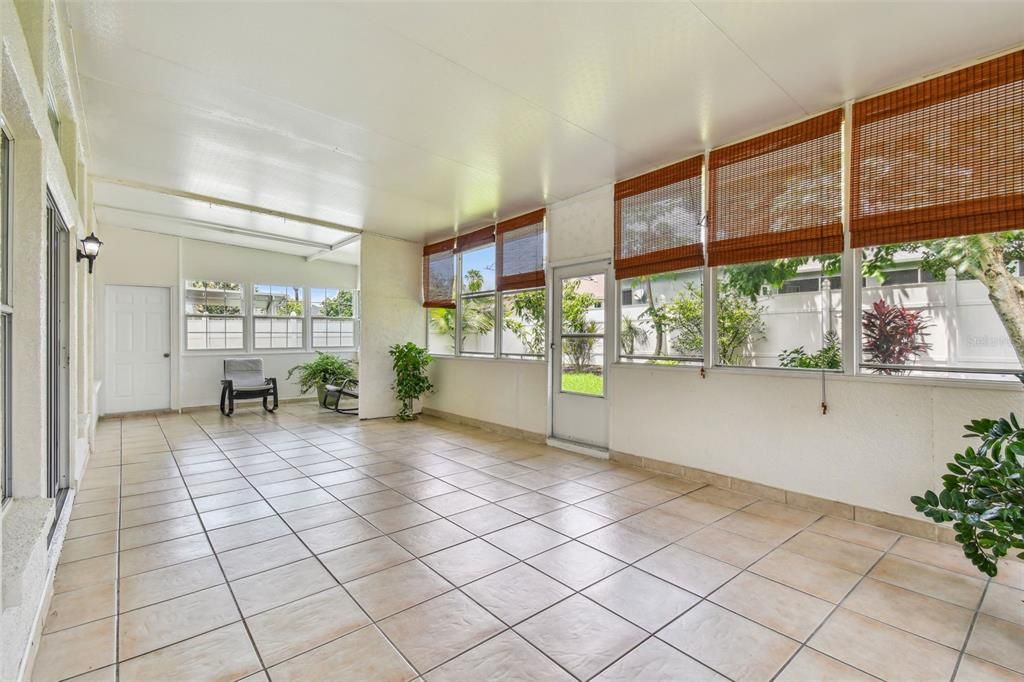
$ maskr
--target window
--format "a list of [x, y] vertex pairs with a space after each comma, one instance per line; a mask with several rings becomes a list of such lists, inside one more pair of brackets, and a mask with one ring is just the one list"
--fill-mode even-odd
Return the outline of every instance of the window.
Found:
[[436, 243], [425, 245], [423, 251], [423, 305], [427, 310], [427, 347], [429, 352], [436, 355], [455, 355], [455, 311], [456, 305], [454, 296], [455, 278], [455, 238]]
[[495, 248], [494, 244], [483, 246], [460, 253], [461, 271], [460, 295], [458, 313], [461, 329], [459, 352], [465, 355], [476, 355], [493, 356], [495, 352], [496, 274]]
[[597, 396], [604, 396], [604, 330], [605, 320], [601, 305], [605, 294], [605, 275], [593, 275], [585, 277], [566, 278], [561, 281], [561, 352], [560, 385], [563, 392]]
[[353, 290], [345, 290], [322, 288], [310, 288], [312, 348], [351, 348], [357, 346], [358, 292]]
[[186, 350], [240, 349], [244, 347], [244, 323], [242, 285], [234, 282], [190, 280], [186, 282], [185, 301], [186, 323]]
[[13, 309], [11, 305], [11, 226], [10, 215], [11, 141], [5, 130], [0, 129], [0, 500], [7, 500], [11, 494], [12, 459], [11, 404], [12, 379], [11, 366], [11, 352]]
[[636, 277], [619, 281], [621, 304], [620, 309], [619, 332], [620, 359], [625, 362], [649, 362], [661, 364], [677, 364], [681, 362], [703, 363], [703, 326], [704, 314], [703, 291], [703, 268], [692, 268], [685, 270]]
[[304, 347], [304, 321], [303, 288], [297, 286], [262, 284], [254, 284], [253, 289], [253, 349], [300, 349]]
[[61, 144], [61, 125], [56, 100], [51, 89], [47, 86], [46, 91], [48, 121], [58, 146]]
[[502, 324], [501, 353], [502, 357], [522, 359], [544, 359], [546, 342], [546, 292], [544, 288], [506, 292], [501, 293], [502, 309]]

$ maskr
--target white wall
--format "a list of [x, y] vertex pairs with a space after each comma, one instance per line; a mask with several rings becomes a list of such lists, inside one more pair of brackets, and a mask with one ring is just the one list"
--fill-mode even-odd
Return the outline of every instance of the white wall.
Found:
[[[801, 375], [785, 371], [710, 368], [703, 381], [696, 369], [620, 364], [612, 367], [610, 379], [610, 446], [612, 450], [671, 462], [904, 516], [915, 515], [908, 498], [938, 484], [946, 461], [965, 446], [961, 426], [976, 417], [1002, 415], [1022, 408], [1021, 388], [1013, 385], [988, 386], [884, 377], [828, 377], [827, 386], [829, 413], [821, 416], [821, 374]], [[433, 378], [440, 390], [425, 403], [435, 409], [529, 431], [545, 428], [546, 369], [526, 363], [462, 358], [439, 359]], [[555, 264], [610, 256], [612, 248], [613, 203], [611, 186], [548, 207], [549, 261]]]
[[360, 380], [359, 416], [362, 420], [396, 415], [399, 408], [391, 389], [393, 374], [388, 348], [393, 344], [411, 341], [421, 346], [425, 344], [425, 325], [424, 310], [421, 305], [421, 277], [422, 247], [418, 244], [364, 233], [361, 244], [360, 268], [362, 313], [361, 325]]
[[[185, 279], [212, 279], [250, 283], [285, 284], [320, 287], [358, 288], [358, 267], [321, 260], [310, 262], [300, 257], [120, 228], [104, 227], [97, 233], [105, 244], [96, 265], [96, 370], [98, 378], [103, 379], [106, 348], [104, 306], [106, 285], [166, 286], [171, 289], [171, 408], [214, 405], [218, 403], [224, 357], [263, 357], [266, 375], [277, 377], [281, 398], [300, 397], [296, 384], [285, 380], [288, 369], [313, 357], [312, 352], [259, 350], [248, 353], [241, 351], [184, 351], [181, 336], [183, 321], [181, 286]], [[340, 352], [341, 356], [355, 359], [356, 352]]]

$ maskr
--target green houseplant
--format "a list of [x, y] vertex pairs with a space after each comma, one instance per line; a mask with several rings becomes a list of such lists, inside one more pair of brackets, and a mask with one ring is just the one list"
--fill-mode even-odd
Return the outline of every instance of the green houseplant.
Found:
[[425, 393], [432, 392], [434, 388], [427, 374], [427, 368], [433, 359], [426, 349], [418, 346], [411, 341], [404, 344], [396, 344], [390, 347], [389, 353], [393, 360], [393, 369], [395, 373], [395, 380], [392, 386], [396, 397], [401, 403], [401, 407], [395, 418], [400, 421], [408, 421], [415, 420], [416, 416], [413, 412], [413, 402]]
[[[1012, 413], [1008, 419], [978, 419], [965, 426], [967, 438], [980, 438], [982, 442], [977, 449], [970, 447], [954, 455], [954, 461], [946, 465], [950, 472], [943, 476], [943, 490], [937, 494], [929, 489], [923, 496], [910, 497], [917, 511], [938, 523], [952, 522], [956, 540], [961, 544], [965, 555], [982, 572], [990, 576], [997, 575], [997, 561], [1011, 551], [1024, 549], [1024, 431]], [[1024, 559], [1024, 551], [1016, 555]]]
[[342, 359], [334, 355], [317, 351], [317, 356], [309, 362], [297, 365], [288, 370], [287, 379], [291, 380], [293, 374], [298, 373], [298, 381], [300, 393], [304, 394], [316, 388], [319, 403], [323, 403], [324, 388], [327, 384], [340, 385], [344, 380], [356, 378], [356, 369], [352, 361]]

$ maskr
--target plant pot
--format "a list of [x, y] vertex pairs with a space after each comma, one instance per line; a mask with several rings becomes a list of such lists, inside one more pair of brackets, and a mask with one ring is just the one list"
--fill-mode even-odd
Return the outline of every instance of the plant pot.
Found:
[[317, 385], [316, 389], [317, 393], [317, 399], [318, 405], [323, 406], [326, 390], [325, 385]]

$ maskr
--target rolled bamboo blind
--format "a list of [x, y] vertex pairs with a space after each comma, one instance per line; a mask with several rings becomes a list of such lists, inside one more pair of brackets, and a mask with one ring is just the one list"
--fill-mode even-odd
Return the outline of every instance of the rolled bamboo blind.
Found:
[[423, 295], [425, 308], [455, 308], [454, 294], [455, 274], [454, 249], [456, 240], [453, 238], [424, 246], [423, 253]]
[[857, 247], [940, 238], [1024, 228], [1024, 51], [1020, 51], [853, 104], [850, 228], [852, 246]]
[[495, 227], [493, 224], [465, 234], [459, 234], [456, 239], [455, 253], [459, 253], [481, 246], [495, 242]]
[[546, 213], [545, 209], [539, 209], [528, 214], [498, 223], [496, 230], [497, 234], [496, 260], [497, 276], [497, 290], [504, 291], [541, 287], [545, 286], [544, 257], [544, 220]]
[[614, 263], [616, 279], [625, 279], [704, 265], [701, 220], [701, 178], [704, 157], [698, 156], [615, 184]]
[[764, 135], [710, 152], [709, 161], [708, 261], [710, 266], [717, 266], [783, 258], [837, 253], [843, 251], [841, 161], [842, 146], [841, 131], [843, 112], [839, 109]]

